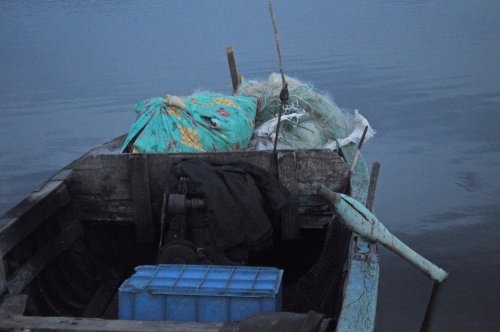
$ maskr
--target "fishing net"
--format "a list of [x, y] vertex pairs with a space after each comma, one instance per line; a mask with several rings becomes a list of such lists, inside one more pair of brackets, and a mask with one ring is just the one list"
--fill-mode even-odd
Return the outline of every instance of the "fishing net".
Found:
[[[342, 110], [327, 96], [316, 91], [313, 86], [293, 78], [286, 77], [289, 93], [289, 103], [283, 106], [278, 142], [278, 149], [291, 149], [327, 148], [334, 149], [350, 143], [358, 141], [365, 126], [369, 126], [366, 139], [370, 138], [374, 133], [367, 120], [356, 111], [354, 116]], [[237, 91], [237, 95], [257, 97], [257, 112], [255, 122], [256, 126], [253, 137], [248, 146], [248, 150], [266, 150], [273, 149], [280, 106], [280, 92], [282, 88], [281, 74], [272, 73], [267, 80], [251, 80], [243, 82]]]
[[330, 317], [338, 317], [341, 304], [342, 284], [344, 276], [344, 263], [348, 253], [348, 248], [351, 232], [338, 221], [330, 223], [319, 259], [299, 280], [292, 284], [284, 290], [284, 311], [307, 312], [311, 310], [326, 314]]

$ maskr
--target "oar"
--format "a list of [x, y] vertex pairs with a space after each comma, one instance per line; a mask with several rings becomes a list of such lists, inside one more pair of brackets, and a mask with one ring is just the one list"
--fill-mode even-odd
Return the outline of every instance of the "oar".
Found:
[[385, 226], [360, 202], [349, 196], [331, 191], [322, 185], [319, 185], [317, 191], [324, 197], [333, 204], [336, 213], [347, 227], [354, 232], [372, 241], [380, 243], [392, 251], [396, 253], [414, 265], [436, 282], [440, 283], [444, 281], [448, 275], [448, 273], [414, 251], [387, 230]]

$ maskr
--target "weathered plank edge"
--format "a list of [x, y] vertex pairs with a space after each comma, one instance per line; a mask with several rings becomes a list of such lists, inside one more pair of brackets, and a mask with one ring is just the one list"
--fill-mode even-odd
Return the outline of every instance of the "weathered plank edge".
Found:
[[[341, 332], [357, 331], [361, 332], [366, 331], [373, 331], [375, 327], [376, 310], [378, 291], [379, 269], [379, 260], [376, 245], [368, 241], [353, 233], [351, 240], [349, 257], [351, 257], [347, 264], [347, 273], [344, 285], [342, 306], [337, 325], [336, 331]], [[368, 195], [368, 171], [362, 155], [357, 164], [351, 179], [351, 196], [365, 204], [367, 203]], [[352, 144], [343, 148], [342, 151], [347, 161], [352, 161], [357, 147]]]
[[[102, 213], [97, 219], [106, 222], [130, 223], [144, 218], [136, 214], [138, 208], [149, 206], [148, 199], [141, 195], [132, 193], [144, 181], [134, 181], [134, 178], [139, 179], [130, 161], [135, 158], [143, 162], [135, 162], [139, 165], [147, 160], [149, 177], [157, 178], [170, 165], [185, 159], [196, 158], [201, 158], [214, 163], [229, 163], [239, 161], [250, 162], [270, 172], [278, 171], [280, 179], [292, 192], [298, 192], [291, 197], [292, 201], [302, 196], [311, 196], [315, 195], [314, 184], [318, 182], [317, 177], [318, 170], [328, 173], [325, 181], [332, 190], [340, 190], [344, 185], [338, 181], [347, 173], [347, 166], [341, 157], [333, 152], [321, 150], [287, 150], [279, 151], [281, 161], [277, 163], [272, 162], [274, 155], [269, 151], [226, 152], [214, 153], [180, 154], [171, 155], [159, 154], [136, 155], [132, 154], [106, 155], [96, 155], [90, 154], [79, 163], [74, 165], [74, 176], [69, 184], [72, 196], [74, 213], [80, 219], [88, 220], [94, 218], [97, 213]], [[299, 228], [303, 223], [292, 217], [290, 232], [286, 227], [285, 238], [289, 239], [298, 238]], [[83, 177], [93, 175], [93, 186], [86, 186], [84, 191], [79, 183], [84, 183]], [[310, 171], [307, 166], [310, 159], [322, 161], [319, 168]], [[151, 198], [158, 196], [158, 184], [150, 180]], [[107, 176], [111, 176], [120, 181], [120, 185], [112, 186], [106, 184]], [[128, 170], [114, 171], [113, 165], [118, 165]], [[293, 217], [297, 213], [295, 203], [289, 214]], [[143, 199], [145, 204], [134, 202], [133, 195], [138, 199]], [[117, 202], [123, 203], [123, 207], [117, 210]], [[138, 167], [146, 172], [146, 166]], [[74, 183], [79, 188], [75, 190]]]
[[101, 283], [99, 287], [95, 292], [82, 314], [81, 317], [85, 318], [96, 317], [102, 317], [102, 315], [106, 310], [108, 305], [116, 294], [116, 291], [124, 279], [124, 273], [112, 269], [108, 275], [104, 279]]
[[0, 318], [5, 316], [14, 315], [23, 315], [27, 304], [28, 299], [28, 295], [24, 294], [8, 294], [3, 297], [3, 301], [0, 305]]
[[0, 295], [4, 293], [8, 288], [9, 284], [7, 278], [3, 258], [7, 253], [24, 239], [44, 221], [70, 202], [70, 196], [65, 183], [72, 175], [72, 168], [64, 167], [53, 175], [46, 181], [41, 184], [39, 188], [35, 190], [20, 202], [0, 217]]
[[0, 330], [12, 330], [47, 331], [69, 331], [73, 332], [80, 331], [125, 332], [133, 331], [164, 332], [179, 332], [183, 331], [198, 332], [230, 332], [239, 330], [236, 325], [220, 323], [189, 323], [165, 321], [141, 321], [119, 320], [110, 320], [93, 318], [55, 317], [42, 317], [11, 315], [4, 315], [0, 320]]
[[131, 154], [129, 157], [131, 197], [135, 207], [135, 220], [136, 238], [138, 243], [143, 243], [152, 242], [154, 238], [154, 230], [151, 203], [150, 184], [148, 166], [148, 160], [146, 155], [136, 154]]
[[[296, 200], [298, 189], [296, 171], [296, 153], [293, 151], [280, 152], [277, 153], [278, 171], [278, 177], [280, 181], [290, 192], [290, 202], [295, 202]], [[290, 203], [285, 210], [282, 211], [281, 216], [281, 222], [282, 238], [285, 240], [300, 239], [300, 228], [297, 217], [297, 209], [296, 205]]]
[[232, 46], [226, 46], [226, 51], [229, 69], [231, 78], [233, 94], [236, 93], [241, 82], [240, 76], [239, 76], [238, 72], [235, 58], [234, 53]]
[[61, 253], [70, 247], [76, 239], [82, 235], [83, 231], [80, 224], [77, 220], [73, 220], [60, 231], [59, 235], [49, 241], [33, 256], [21, 267], [18, 269], [7, 283], [7, 287], [10, 294], [19, 294], [32, 280], [36, 278], [41, 271], [55, 258]]
[[3, 258], [0, 254], [0, 298], [1, 296], [7, 288], [7, 279], [5, 267], [3, 259]]
[[26, 198], [0, 218], [0, 255], [3, 256], [28, 235], [38, 226], [62, 207], [70, 202], [70, 196], [64, 181], [58, 180], [53, 181], [49, 180], [37, 191], [33, 192]]

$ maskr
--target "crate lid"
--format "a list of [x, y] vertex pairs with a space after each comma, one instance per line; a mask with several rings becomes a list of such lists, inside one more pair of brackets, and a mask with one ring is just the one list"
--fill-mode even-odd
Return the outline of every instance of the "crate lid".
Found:
[[143, 292], [158, 294], [173, 294], [227, 296], [244, 296], [252, 297], [262, 295], [274, 296], [280, 291], [283, 270], [271, 267], [204, 265], [190, 265], [160, 264], [139, 266], [135, 268], [135, 273], [128, 279], [123, 282], [119, 291], [128, 293]]

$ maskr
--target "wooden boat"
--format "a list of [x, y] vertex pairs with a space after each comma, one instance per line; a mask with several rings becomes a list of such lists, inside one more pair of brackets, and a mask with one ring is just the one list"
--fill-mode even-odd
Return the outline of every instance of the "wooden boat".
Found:
[[[316, 263], [321, 251], [333, 249], [327, 246], [317, 245], [319, 239], [324, 239], [332, 213], [324, 210], [326, 202], [315, 194], [315, 185], [320, 183], [338, 191], [346, 187], [348, 165], [344, 160], [352, 160], [355, 146], [347, 146], [342, 151], [342, 156], [328, 150], [312, 150], [278, 151], [277, 160], [272, 152], [245, 152], [165, 155], [155, 154], [122, 154], [117, 152], [124, 137], [120, 137], [90, 152], [57, 173], [0, 219], [0, 295], [4, 303], [0, 328], [20, 328], [49, 327], [54, 330], [80, 330], [86, 325], [105, 331], [116, 329], [127, 330], [172, 327], [193, 327], [183, 323], [131, 322], [106, 319], [75, 319], [70, 317], [97, 317], [116, 318], [116, 289], [134, 266], [154, 262], [157, 252], [157, 232], [163, 188], [160, 181], [166, 169], [183, 158], [202, 158], [215, 163], [248, 162], [277, 174], [280, 180], [290, 191], [295, 204], [282, 220], [282, 246], [288, 250], [292, 247], [301, 248], [289, 262], [273, 262], [289, 270], [304, 274]], [[378, 277], [378, 260], [375, 246], [358, 237], [334, 221], [338, 226], [334, 258], [339, 269], [330, 284], [323, 285], [325, 293], [330, 287], [336, 287], [338, 299], [331, 299], [333, 311], [326, 314], [334, 320], [337, 331], [361, 331], [372, 330], [374, 325]], [[363, 202], [367, 201], [368, 175], [365, 163], [360, 160], [350, 181], [350, 195]], [[18, 312], [6, 312], [6, 304], [27, 301]], [[192, 326], [221, 330], [222, 324], [197, 324]], [[307, 268], [300, 269], [294, 262], [306, 253], [308, 257], [301, 261]]]
[[290, 193], [290, 206], [277, 217], [281, 227], [271, 253], [250, 257], [248, 263], [278, 266], [285, 270], [284, 291], [284, 310], [304, 312], [314, 310], [327, 315], [317, 330], [356, 331], [373, 331], [375, 320], [379, 268], [376, 244], [367, 242], [347, 229], [336, 219], [327, 201], [316, 193], [316, 187], [321, 184], [334, 191], [345, 191], [362, 203], [370, 203], [368, 170], [361, 156], [351, 176], [348, 168], [355, 155], [356, 147], [352, 144], [344, 147], [337, 153], [330, 150], [280, 150], [275, 154], [270, 151], [185, 154], [140, 154], [120, 153], [119, 148], [126, 137], [122, 136], [91, 151], [55, 174], [39, 188], [2, 216], [0, 222], [0, 330], [128, 331], [227, 331], [240, 329], [239, 323], [195, 323], [136, 321], [117, 320], [117, 289], [137, 265], [154, 264], [158, 256], [158, 240], [161, 236], [165, 189], [163, 183], [165, 172], [181, 160], [199, 158], [217, 164], [244, 162], [255, 165], [277, 177]]

